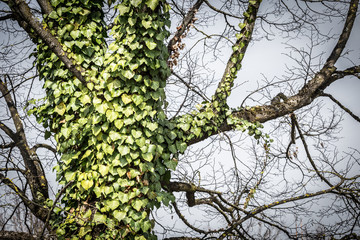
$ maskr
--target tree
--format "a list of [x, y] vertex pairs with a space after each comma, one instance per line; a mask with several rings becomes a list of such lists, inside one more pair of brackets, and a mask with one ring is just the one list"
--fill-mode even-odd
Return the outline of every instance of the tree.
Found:
[[[360, 65], [347, 46], [356, 27], [359, 1], [304, 1], [263, 3], [259, 1], [226, 1], [213, 4], [206, 0], [190, 1], [134, 0], [113, 1], [87, 0], [41, 0], [26, 2], [22, 0], [3, 0], [0, 20], [6, 36], [14, 39], [4, 43], [2, 75], [0, 89], [7, 114], [0, 122], [2, 133], [0, 178], [3, 190], [4, 214], [3, 225], [0, 235], [3, 239], [47, 238], [72, 239], [156, 239], [154, 227], [156, 221], [155, 210], [162, 204], [171, 208], [190, 231], [188, 236], [186, 230], [172, 239], [221, 239], [274, 238], [278, 236], [294, 238], [356, 237], [359, 232], [359, 150], [354, 149], [344, 158], [330, 155], [331, 143], [342, 120], [334, 113], [328, 122], [322, 115], [320, 98], [327, 97], [359, 123], [359, 117], [325, 90], [343, 78], [359, 78]], [[279, 34], [288, 39], [304, 36], [309, 38], [308, 50], [291, 46], [289, 55], [299, 66], [289, 69], [286, 78], [267, 79], [232, 109], [228, 99], [240, 74], [252, 42]], [[200, 170], [195, 168], [194, 162], [199, 163], [204, 153], [198, 154], [195, 162], [191, 158], [192, 144], [213, 140], [222, 135], [233, 160], [231, 170], [211, 168], [215, 175], [202, 181]], [[185, 203], [180, 199], [186, 199], [187, 208], [205, 208], [208, 217], [225, 221], [212, 227], [204, 227], [181, 213]], [[254, 161], [239, 159], [236, 150], [245, 139], [235, 142], [229, 131], [242, 132], [250, 135], [251, 148], [245, 149]], [[55, 155], [57, 180], [63, 187], [54, 196], [45, 164], [50, 152]], [[225, 46], [230, 49], [221, 76], [209, 77], [211, 71], [206, 64], [221, 58], [219, 54]], [[34, 115], [47, 142], [36, 140], [30, 144], [31, 133], [38, 125], [33, 124]], [[322, 22], [341, 20], [341, 34], [323, 31], [329, 27]], [[38, 78], [41, 82], [45, 97], [40, 100], [30, 100], [29, 96], [37, 91], [34, 85]], [[221, 34], [206, 28], [212, 21], [222, 21]], [[322, 210], [310, 206], [327, 197], [332, 203]], [[300, 223], [297, 218], [303, 215], [318, 214], [319, 221], [309, 218]], [[30, 55], [37, 69], [25, 63], [22, 56]], [[17, 219], [23, 219], [25, 227], [8, 225]], [[37, 228], [28, 224], [31, 217], [42, 222]], [[173, 33], [169, 33], [170, 23], [180, 21]], [[25, 106], [31, 117], [25, 117], [18, 110]], [[209, 155], [205, 155], [205, 166], [214, 166]], [[326, 44], [332, 44], [327, 53], [318, 53]], [[288, 171], [299, 177], [300, 181], [287, 178]], [[31, 54], [21, 52], [28, 47], [37, 46]], [[198, 56], [196, 47], [199, 42], [205, 43]], [[329, 216], [338, 218], [330, 224], [323, 219]], [[316, 144], [319, 155], [312, 153], [312, 144]], [[40, 149], [47, 149], [47, 155], [42, 158]], [[293, 147], [301, 142], [303, 152]], [[56, 140], [56, 148], [51, 143], [51, 139]], [[214, 57], [206, 63], [210, 53]], [[266, 130], [260, 130], [266, 122]]]

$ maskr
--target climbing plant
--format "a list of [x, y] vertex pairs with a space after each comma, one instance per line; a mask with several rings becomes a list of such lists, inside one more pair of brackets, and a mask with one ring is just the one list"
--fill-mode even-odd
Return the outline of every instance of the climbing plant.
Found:
[[[46, 138], [53, 134], [58, 144], [58, 150], [61, 154], [61, 162], [55, 167], [60, 184], [68, 185], [62, 198], [63, 208], [56, 207], [51, 221], [59, 237], [75, 239], [113, 239], [117, 238], [142, 239], [157, 238], [150, 233], [154, 223], [149, 220], [149, 211], [163, 203], [167, 206], [175, 197], [163, 187], [170, 180], [170, 170], [174, 170], [177, 164], [177, 156], [186, 150], [187, 142], [196, 137], [208, 136], [218, 131], [218, 126], [228, 118], [228, 124], [236, 124], [243, 130], [251, 126], [250, 134], [260, 137], [259, 125], [230, 118], [231, 113], [224, 101], [228, 95], [245, 50], [240, 36], [231, 59], [230, 70], [212, 102], [205, 103], [192, 113], [169, 121], [164, 113], [166, 79], [171, 74], [167, 64], [168, 52], [165, 41], [169, 34], [169, 7], [164, 1], [154, 0], [126, 0], [114, 4], [118, 14], [109, 33], [112, 43], [106, 44], [107, 30], [103, 21], [103, 1], [77, 0], [69, 1], [51, 0], [53, 11], [44, 18], [44, 25], [59, 41], [64, 51], [81, 73], [82, 80], [75, 76], [43, 40], [38, 40], [36, 55], [37, 66], [46, 91], [44, 104], [29, 111], [37, 116], [37, 120], [47, 128]], [[242, 24], [244, 38], [249, 38], [249, 30]], [[255, 11], [251, 5], [248, 11]], [[245, 17], [250, 15], [246, 12]], [[214, 114], [220, 112], [225, 114]]]

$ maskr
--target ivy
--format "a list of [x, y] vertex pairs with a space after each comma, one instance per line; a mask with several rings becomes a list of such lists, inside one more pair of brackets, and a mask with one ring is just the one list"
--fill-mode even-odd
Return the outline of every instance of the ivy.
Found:
[[[218, 127], [225, 123], [236, 126], [243, 131], [247, 130], [258, 139], [262, 136], [259, 124], [233, 118], [227, 106], [223, 104], [226, 94], [217, 99], [197, 106], [198, 110], [169, 121], [164, 113], [166, 79], [171, 74], [167, 64], [168, 54], [164, 41], [169, 35], [167, 28], [169, 24], [169, 7], [164, 0], [124, 0], [117, 4], [113, 1], [107, 1], [119, 11], [108, 37], [103, 20], [103, 1], [71, 0], [72, 1], [51, 0], [54, 11], [43, 19], [49, 29], [57, 38], [73, 62], [82, 69], [86, 84], [81, 83], [40, 39], [36, 51], [36, 60], [39, 73], [44, 82], [43, 88], [47, 91], [45, 101], [41, 106], [29, 110], [46, 129], [45, 137], [54, 136], [61, 159], [56, 167], [57, 179], [64, 185], [73, 182], [65, 191], [62, 201], [63, 208], [55, 208], [51, 222], [60, 239], [156, 239], [152, 233], [153, 223], [149, 217], [150, 211], [162, 203], [168, 205], [175, 197], [162, 189], [161, 184], [170, 181], [170, 171], [176, 169], [178, 154], [186, 151], [188, 142], [195, 138], [207, 137], [218, 132]], [[244, 55], [238, 53], [231, 59], [236, 68], [229, 76], [232, 80], [240, 67], [238, 63]], [[221, 91], [229, 92], [232, 84], [226, 83]], [[243, 45], [233, 47], [235, 52], [239, 52]], [[113, 40], [108, 46], [105, 41], [109, 36]]]

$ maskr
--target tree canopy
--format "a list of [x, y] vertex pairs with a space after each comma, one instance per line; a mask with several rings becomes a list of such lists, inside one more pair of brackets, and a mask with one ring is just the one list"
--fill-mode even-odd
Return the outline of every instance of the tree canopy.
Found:
[[[359, 236], [359, 149], [353, 146], [340, 154], [335, 143], [341, 136], [342, 119], [360, 122], [360, 118], [333, 94], [332, 86], [341, 81], [360, 79], [359, 48], [352, 43], [359, 36], [358, 1], [242, 1], [90, 0], [2, 0], [0, 4], [1, 50], [1, 117], [0, 168], [2, 225], [0, 239], [203, 239], [217, 239], [336, 238], [351, 239]], [[261, 74], [265, 69], [254, 62], [251, 66], [247, 61], [259, 43], [279, 42], [283, 40], [288, 63], [284, 72], [249, 83], [243, 73], [249, 69]], [[50, 173], [53, 167], [56, 177]]]

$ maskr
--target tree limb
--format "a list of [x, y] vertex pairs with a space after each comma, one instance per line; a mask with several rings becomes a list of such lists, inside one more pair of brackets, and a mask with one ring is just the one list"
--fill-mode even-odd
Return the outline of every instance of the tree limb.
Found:
[[36, 20], [32, 14], [28, 5], [22, 0], [9, 0], [9, 6], [13, 12], [18, 14], [24, 22], [22, 22], [17, 19], [19, 23], [27, 32], [31, 32], [29, 28], [30, 27], [35, 31], [36, 35], [44, 41], [49, 47], [59, 58], [65, 65], [65, 67], [77, 77], [83, 84], [87, 83], [83, 76], [84, 70], [79, 66], [73, 63], [71, 59], [69, 58], [67, 53], [62, 49], [62, 46], [55, 36], [52, 35], [49, 30], [44, 27], [41, 23]]
[[[297, 94], [289, 97], [286, 101], [268, 105], [256, 106], [246, 109], [241, 109], [232, 113], [232, 117], [247, 120], [251, 122], [255, 122], [257, 121], [263, 123], [291, 113], [313, 102], [315, 98], [321, 95], [322, 91], [338, 78], [333, 77], [336, 72], [334, 65], [336, 61], [340, 56], [341, 52], [344, 48], [347, 41], [350, 35], [356, 16], [359, 0], [352, 0], [350, 4], [349, 11], [340, 37], [332, 52], [321, 70], [306, 84], [303, 87]], [[233, 130], [236, 126], [229, 125], [224, 121], [218, 128], [219, 132]], [[214, 132], [214, 133], [197, 138], [192, 139], [186, 144], [191, 145], [208, 138], [209, 136], [218, 134], [218, 132]], [[352, 67], [356, 69], [359, 67]]]
[[256, 20], [256, 18], [261, 1], [257, 0], [254, 4], [249, 3], [248, 8], [246, 12], [245, 17], [241, 31], [237, 40], [233, 47], [233, 52], [230, 57], [228, 61], [223, 75], [221, 81], [220, 81], [213, 97], [213, 100], [222, 103], [222, 105], [226, 103], [227, 98], [231, 93], [231, 89], [234, 83], [235, 78], [237, 73], [241, 68], [241, 64], [247, 48], [251, 40]]
[[22, 122], [14, 102], [10, 94], [4, 94], [8, 92], [6, 84], [2, 81], [0, 81], [0, 91], [4, 96], [7, 106], [10, 111], [10, 114], [15, 126], [16, 132], [15, 134], [3, 124], [1, 122], [0, 125], [1, 129], [5, 131], [12, 139], [19, 150], [24, 162], [26, 169], [27, 174], [25, 176], [27, 180], [31, 190], [32, 196], [35, 202], [42, 203], [49, 197], [48, 188], [48, 184], [41, 163], [38, 159], [36, 152], [30, 149], [27, 140]]
[[330, 94], [324, 93], [322, 93], [321, 96], [329, 97], [329, 98], [334, 102], [342, 109], [346, 112], [357, 121], [360, 122], [360, 117], [359, 117], [356, 115], [350, 110], [343, 105], [336, 99]]
[[39, 144], [35, 144], [32, 148], [33, 151], [35, 151], [39, 148], [43, 148], [47, 149], [55, 154], [57, 153], [56, 149], [49, 145], [48, 144], [38, 143]]
[[38, 3], [41, 8], [43, 14], [50, 14], [53, 10], [51, 3], [47, 0], [37, 0]]
[[168, 45], [168, 49], [169, 57], [174, 49], [172, 48], [178, 43], [181, 38], [182, 35], [184, 34], [190, 23], [192, 23], [194, 17], [196, 13], [200, 7], [204, 0], [198, 0], [194, 5], [188, 12], [184, 18], [181, 25], [177, 28], [177, 31], [172, 39], [169, 41]]

